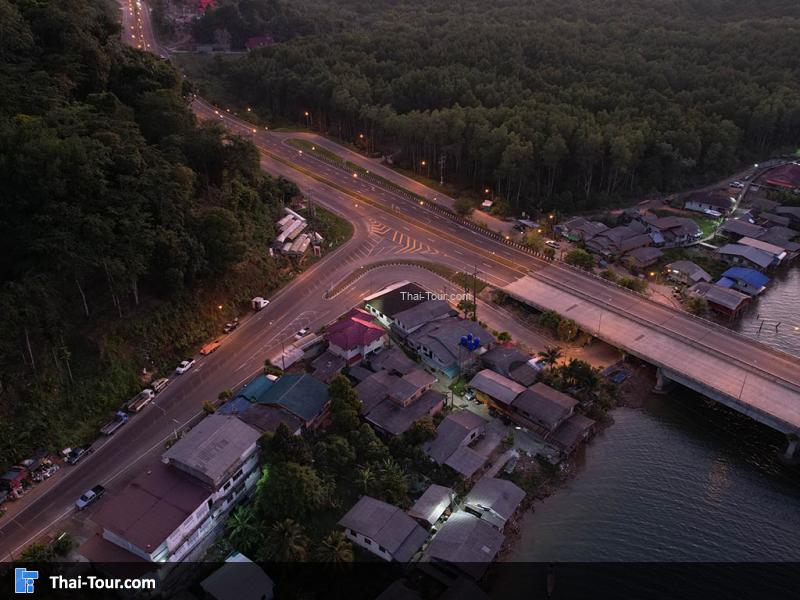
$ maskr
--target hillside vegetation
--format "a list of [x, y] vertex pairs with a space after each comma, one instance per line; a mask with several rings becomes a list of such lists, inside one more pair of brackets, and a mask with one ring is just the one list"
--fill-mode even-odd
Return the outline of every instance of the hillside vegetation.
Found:
[[445, 178], [477, 191], [489, 185], [517, 211], [534, 209], [588, 210], [656, 191], [672, 191], [728, 173], [744, 163], [784, 149], [794, 150], [800, 138], [800, 10], [797, 1], [713, 0], [403, 0], [296, 0], [282, 9], [276, 0], [221, 0], [219, 10], [206, 13], [196, 30], [207, 38], [209, 29], [241, 31], [242, 16], [261, 6], [260, 27], [231, 36], [235, 45], [249, 35], [274, 33], [276, 44], [249, 53], [245, 59], [217, 64], [217, 75], [225, 79], [233, 95], [267, 115], [293, 120], [390, 155], [417, 173], [438, 177], [437, 160], [445, 154]]
[[120, 44], [117, 14], [102, 0], [0, 1], [0, 257], [0, 466], [20, 460], [37, 448], [51, 449], [92, 439], [100, 421], [142, 387], [141, 370], [173, 365], [234, 315], [237, 301], [274, 289], [288, 276], [265, 254], [284, 197], [297, 192], [292, 183], [267, 178], [260, 173], [257, 151], [251, 143], [226, 134], [218, 126], [198, 125], [188, 107], [188, 91], [181, 77], [165, 62]]

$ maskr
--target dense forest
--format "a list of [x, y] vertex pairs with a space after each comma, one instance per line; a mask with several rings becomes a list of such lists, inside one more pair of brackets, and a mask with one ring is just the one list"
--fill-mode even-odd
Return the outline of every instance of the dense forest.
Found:
[[260, 173], [257, 152], [250, 142], [226, 135], [218, 126], [198, 125], [188, 107], [189, 95], [182, 78], [165, 62], [120, 44], [117, 9], [101, 0], [42, 1], [0, 0], [0, 189], [0, 332], [0, 466], [21, 459], [37, 448], [84, 442], [97, 435], [97, 423], [141, 388], [140, 371], [169, 364], [220, 327], [220, 321], [232, 316], [236, 302], [277, 286], [283, 274], [265, 254], [284, 195], [296, 193], [292, 183], [269, 179]]
[[[218, 62], [216, 68], [236, 96], [269, 117], [293, 120], [395, 157], [403, 166], [436, 178], [440, 156], [445, 155], [445, 179], [478, 190], [490, 185], [515, 211], [529, 209], [585, 210], [656, 191], [672, 191], [725, 174], [746, 162], [777, 151], [794, 150], [800, 137], [800, 5], [794, 0], [516, 0], [338, 0], [295, 0], [278, 23], [295, 23], [298, 11], [307, 21], [293, 31], [279, 30], [275, 40], [291, 39], [249, 53], [243, 60]], [[196, 30], [224, 29], [229, 18], [234, 27], [257, 0], [221, 0], [219, 9], [207, 11]], [[274, 1], [262, 3], [273, 17], [282, 9]], [[271, 34], [267, 21], [251, 34]]]

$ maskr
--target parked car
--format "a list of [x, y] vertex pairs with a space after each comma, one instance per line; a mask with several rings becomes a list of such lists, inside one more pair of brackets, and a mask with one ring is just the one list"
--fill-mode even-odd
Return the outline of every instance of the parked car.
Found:
[[156, 380], [151, 383], [150, 389], [152, 389], [155, 394], [157, 394], [165, 389], [168, 384], [170, 380], [167, 378], [161, 378]]
[[557, 242], [554, 240], [547, 240], [544, 244], [554, 249], [560, 249], [561, 245]]
[[183, 374], [193, 367], [195, 363], [195, 359], [186, 359], [181, 362], [178, 366], [175, 371], [176, 374]]
[[297, 339], [301, 339], [302, 338], [309, 333], [310, 329], [308, 327], [304, 327], [295, 334], [295, 338]]
[[152, 401], [155, 396], [155, 392], [149, 388], [143, 390], [129, 402], [127, 408], [128, 412], [138, 413], [140, 411], [148, 404]]
[[105, 488], [101, 485], [97, 485], [87, 491], [79, 498], [75, 501], [75, 505], [78, 510], [82, 510], [98, 500], [105, 494]]
[[205, 345], [200, 349], [200, 354], [205, 356], [210, 354], [217, 350], [222, 342], [222, 338], [219, 338]]
[[233, 322], [226, 323], [223, 329], [224, 334], [225, 333], [229, 333], [233, 331], [238, 328], [239, 324], [239, 319], [237, 318], [232, 321]]
[[738, 188], [743, 188], [744, 186], [744, 184], [742, 182], [738, 181], [734, 181], [729, 184], [729, 187]]
[[269, 300], [267, 300], [262, 297], [256, 297], [251, 300], [251, 305], [254, 311], [259, 311], [264, 308], [269, 304]]
[[69, 465], [74, 465], [93, 452], [93, 448], [89, 446], [82, 446], [71, 449], [67, 454], [65, 460]]

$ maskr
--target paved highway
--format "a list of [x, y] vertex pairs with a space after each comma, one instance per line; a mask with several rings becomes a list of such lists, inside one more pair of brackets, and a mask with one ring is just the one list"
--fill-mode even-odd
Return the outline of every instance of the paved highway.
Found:
[[[95, 483], [106, 484], [113, 494], [144, 460], [160, 453], [166, 440], [179, 428], [199, 416], [203, 401], [213, 399], [222, 389], [238, 387], [260, 371], [264, 359], [302, 327], [319, 328], [347, 310], [369, 291], [409, 276], [423, 282], [439, 279], [423, 270], [397, 268], [376, 270], [331, 300], [324, 300], [324, 292], [352, 271], [373, 262], [395, 259], [428, 259], [465, 271], [479, 270], [481, 277], [496, 286], [504, 286], [535, 270], [556, 283], [561, 282], [660, 327], [666, 324], [712, 351], [724, 347], [736, 359], [764, 369], [775, 365], [775, 375], [793, 386], [800, 383], [798, 362], [719, 328], [705, 327], [698, 331], [698, 322], [688, 316], [573, 271], [539, 260], [505, 243], [487, 237], [413, 201], [407, 197], [362, 180], [287, 145], [285, 136], [255, 127], [199, 99], [192, 105], [199, 118], [218, 120], [234, 132], [249, 136], [262, 152], [262, 166], [270, 173], [292, 179], [317, 201], [355, 224], [354, 238], [302, 274], [273, 297], [269, 307], [245, 320], [214, 354], [199, 359], [195, 369], [175, 379], [153, 404], [112, 437], [99, 441], [95, 453], [48, 484], [35, 499], [25, 499], [0, 522], [0, 548], [5, 560], [11, 560], [30, 541], [59, 526], [59, 521], [72, 514], [72, 501]], [[130, 44], [164, 55], [153, 35], [146, 6], [133, 0], [122, 0], [124, 39]], [[370, 162], [370, 168], [427, 198], [441, 197], [438, 193]], [[332, 142], [306, 134], [340, 155], [351, 152]], [[368, 160], [357, 156], [348, 156], [354, 163]]]

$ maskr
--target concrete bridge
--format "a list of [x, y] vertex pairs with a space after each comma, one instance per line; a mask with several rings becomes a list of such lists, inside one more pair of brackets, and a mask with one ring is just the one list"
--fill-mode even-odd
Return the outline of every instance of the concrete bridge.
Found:
[[599, 279], [595, 281], [583, 274], [556, 267], [546, 267], [508, 285], [503, 289], [509, 296], [541, 310], [553, 310], [575, 321], [582, 330], [658, 368], [657, 391], [672, 382], [677, 382], [787, 435], [789, 440], [785, 458], [790, 459], [797, 457], [800, 431], [800, 358], [778, 351], [712, 323], [655, 302]]

